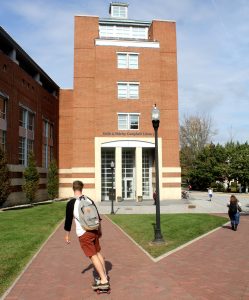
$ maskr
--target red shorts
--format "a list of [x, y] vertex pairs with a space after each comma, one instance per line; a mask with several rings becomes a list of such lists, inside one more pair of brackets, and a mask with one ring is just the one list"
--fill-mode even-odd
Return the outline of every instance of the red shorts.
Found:
[[86, 256], [90, 257], [100, 252], [101, 248], [100, 248], [98, 232], [97, 230], [92, 230], [94, 231], [86, 231], [83, 235], [79, 237], [79, 241], [82, 249], [84, 252]]

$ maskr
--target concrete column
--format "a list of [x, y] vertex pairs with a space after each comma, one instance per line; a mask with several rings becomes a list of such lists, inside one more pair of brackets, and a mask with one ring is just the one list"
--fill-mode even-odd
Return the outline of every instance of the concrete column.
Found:
[[136, 183], [136, 201], [138, 201], [138, 197], [141, 196], [142, 196], [142, 149], [141, 147], [137, 147], [136, 150]]
[[116, 200], [118, 199], [117, 197], [121, 197], [120, 200], [122, 197], [122, 148], [120, 147], [116, 147], [115, 150], [115, 180], [116, 196]]
[[101, 144], [96, 138], [95, 140], [95, 190], [96, 194], [95, 197], [96, 201], [101, 201]]

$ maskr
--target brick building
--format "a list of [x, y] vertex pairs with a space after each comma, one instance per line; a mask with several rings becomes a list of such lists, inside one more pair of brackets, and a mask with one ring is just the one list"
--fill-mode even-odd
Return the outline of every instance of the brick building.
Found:
[[31, 150], [34, 152], [40, 177], [38, 196], [38, 200], [47, 199], [47, 192], [46, 187], [47, 167], [52, 157], [58, 158], [58, 100], [59, 88], [53, 81], [32, 59], [10, 36], [1, 26], [0, 29], [0, 146], [6, 151], [11, 177], [11, 186], [12, 192], [5, 204], [6, 205], [11, 205], [24, 202], [25, 198], [22, 191], [23, 177], [23, 172], [27, 163], [28, 154]]
[[74, 82], [73, 89], [60, 90], [59, 125], [59, 152], [60, 196], [64, 197], [72, 194], [71, 188], [73, 180], [79, 179], [85, 183], [85, 193], [97, 201], [109, 200], [109, 190], [112, 184], [111, 167], [111, 162], [115, 162], [114, 177], [114, 184], [116, 191], [116, 200], [145, 199], [152, 199], [152, 195], [155, 188], [154, 151], [154, 133], [151, 121], [151, 110], [155, 102], [160, 110], [161, 120], [159, 131], [159, 163], [160, 191], [161, 199], [180, 199], [181, 172], [179, 162], [178, 103], [176, 31], [176, 24], [172, 21], [154, 20], [149, 22], [128, 19], [128, 5], [124, 3], [114, 2], [110, 4], [110, 18], [101, 18], [94, 16], [75, 16], [74, 46]]

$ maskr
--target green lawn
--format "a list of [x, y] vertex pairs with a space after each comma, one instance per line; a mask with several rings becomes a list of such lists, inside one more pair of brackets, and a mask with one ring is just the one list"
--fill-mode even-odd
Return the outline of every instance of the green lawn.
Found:
[[154, 238], [154, 233], [155, 215], [109, 215], [108, 217], [118, 225], [153, 257], [157, 257], [181, 245], [222, 225], [228, 221], [228, 218], [204, 214], [161, 214], [161, 231], [165, 240], [167, 241], [167, 245], [153, 246], [149, 244]]
[[0, 213], [0, 290], [0, 295], [7, 289], [10, 284], [22, 270], [41, 245], [53, 231], [57, 225], [63, 218], [65, 214], [65, 202], [51, 203], [53, 204], [35, 206], [31, 208], [7, 211]]

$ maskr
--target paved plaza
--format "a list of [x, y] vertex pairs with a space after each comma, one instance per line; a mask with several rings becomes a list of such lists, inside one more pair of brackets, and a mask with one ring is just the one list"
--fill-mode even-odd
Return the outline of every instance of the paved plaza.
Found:
[[[62, 223], [9, 291], [4, 295], [6, 300], [53, 300], [104, 299], [120, 300], [125, 299], [151, 299], [155, 300], [168, 299], [207, 299], [211, 300], [226, 299], [236, 299], [245, 300], [249, 299], [249, 261], [248, 257], [249, 249], [249, 216], [245, 213], [241, 218], [241, 223], [237, 232], [232, 231], [227, 225], [219, 229], [155, 263], [125, 235], [104, 216], [103, 221], [104, 232], [101, 242], [109, 275], [111, 279], [111, 294], [98, 295], [92, 291], [91, 286], [93, 275], [93, 269], [89, 260], [82, 254], [73, 227], [71, 245], [64, 244], [64, 232]], [[220, 194], [215, 194], [212, 202], [207, 201], [207, 194], [192, 192], [190, 201], [196, 208], [188, 208], [189, 203], [171, 201], [162, 203], [161, 213], [188, 212], [225, 213], [228, 195]], [[151, 201], [137, 203], [121, 203], [115, 204], [115, 212], [120, 213], [152, 213], [155, 209]], [[240, 199], [245, 209], [249, 209], [249, 199], [248, 195], [241, 194]], [[98, 206], [102, 213], [109, 213], [111, 204], [102, 203]]]

